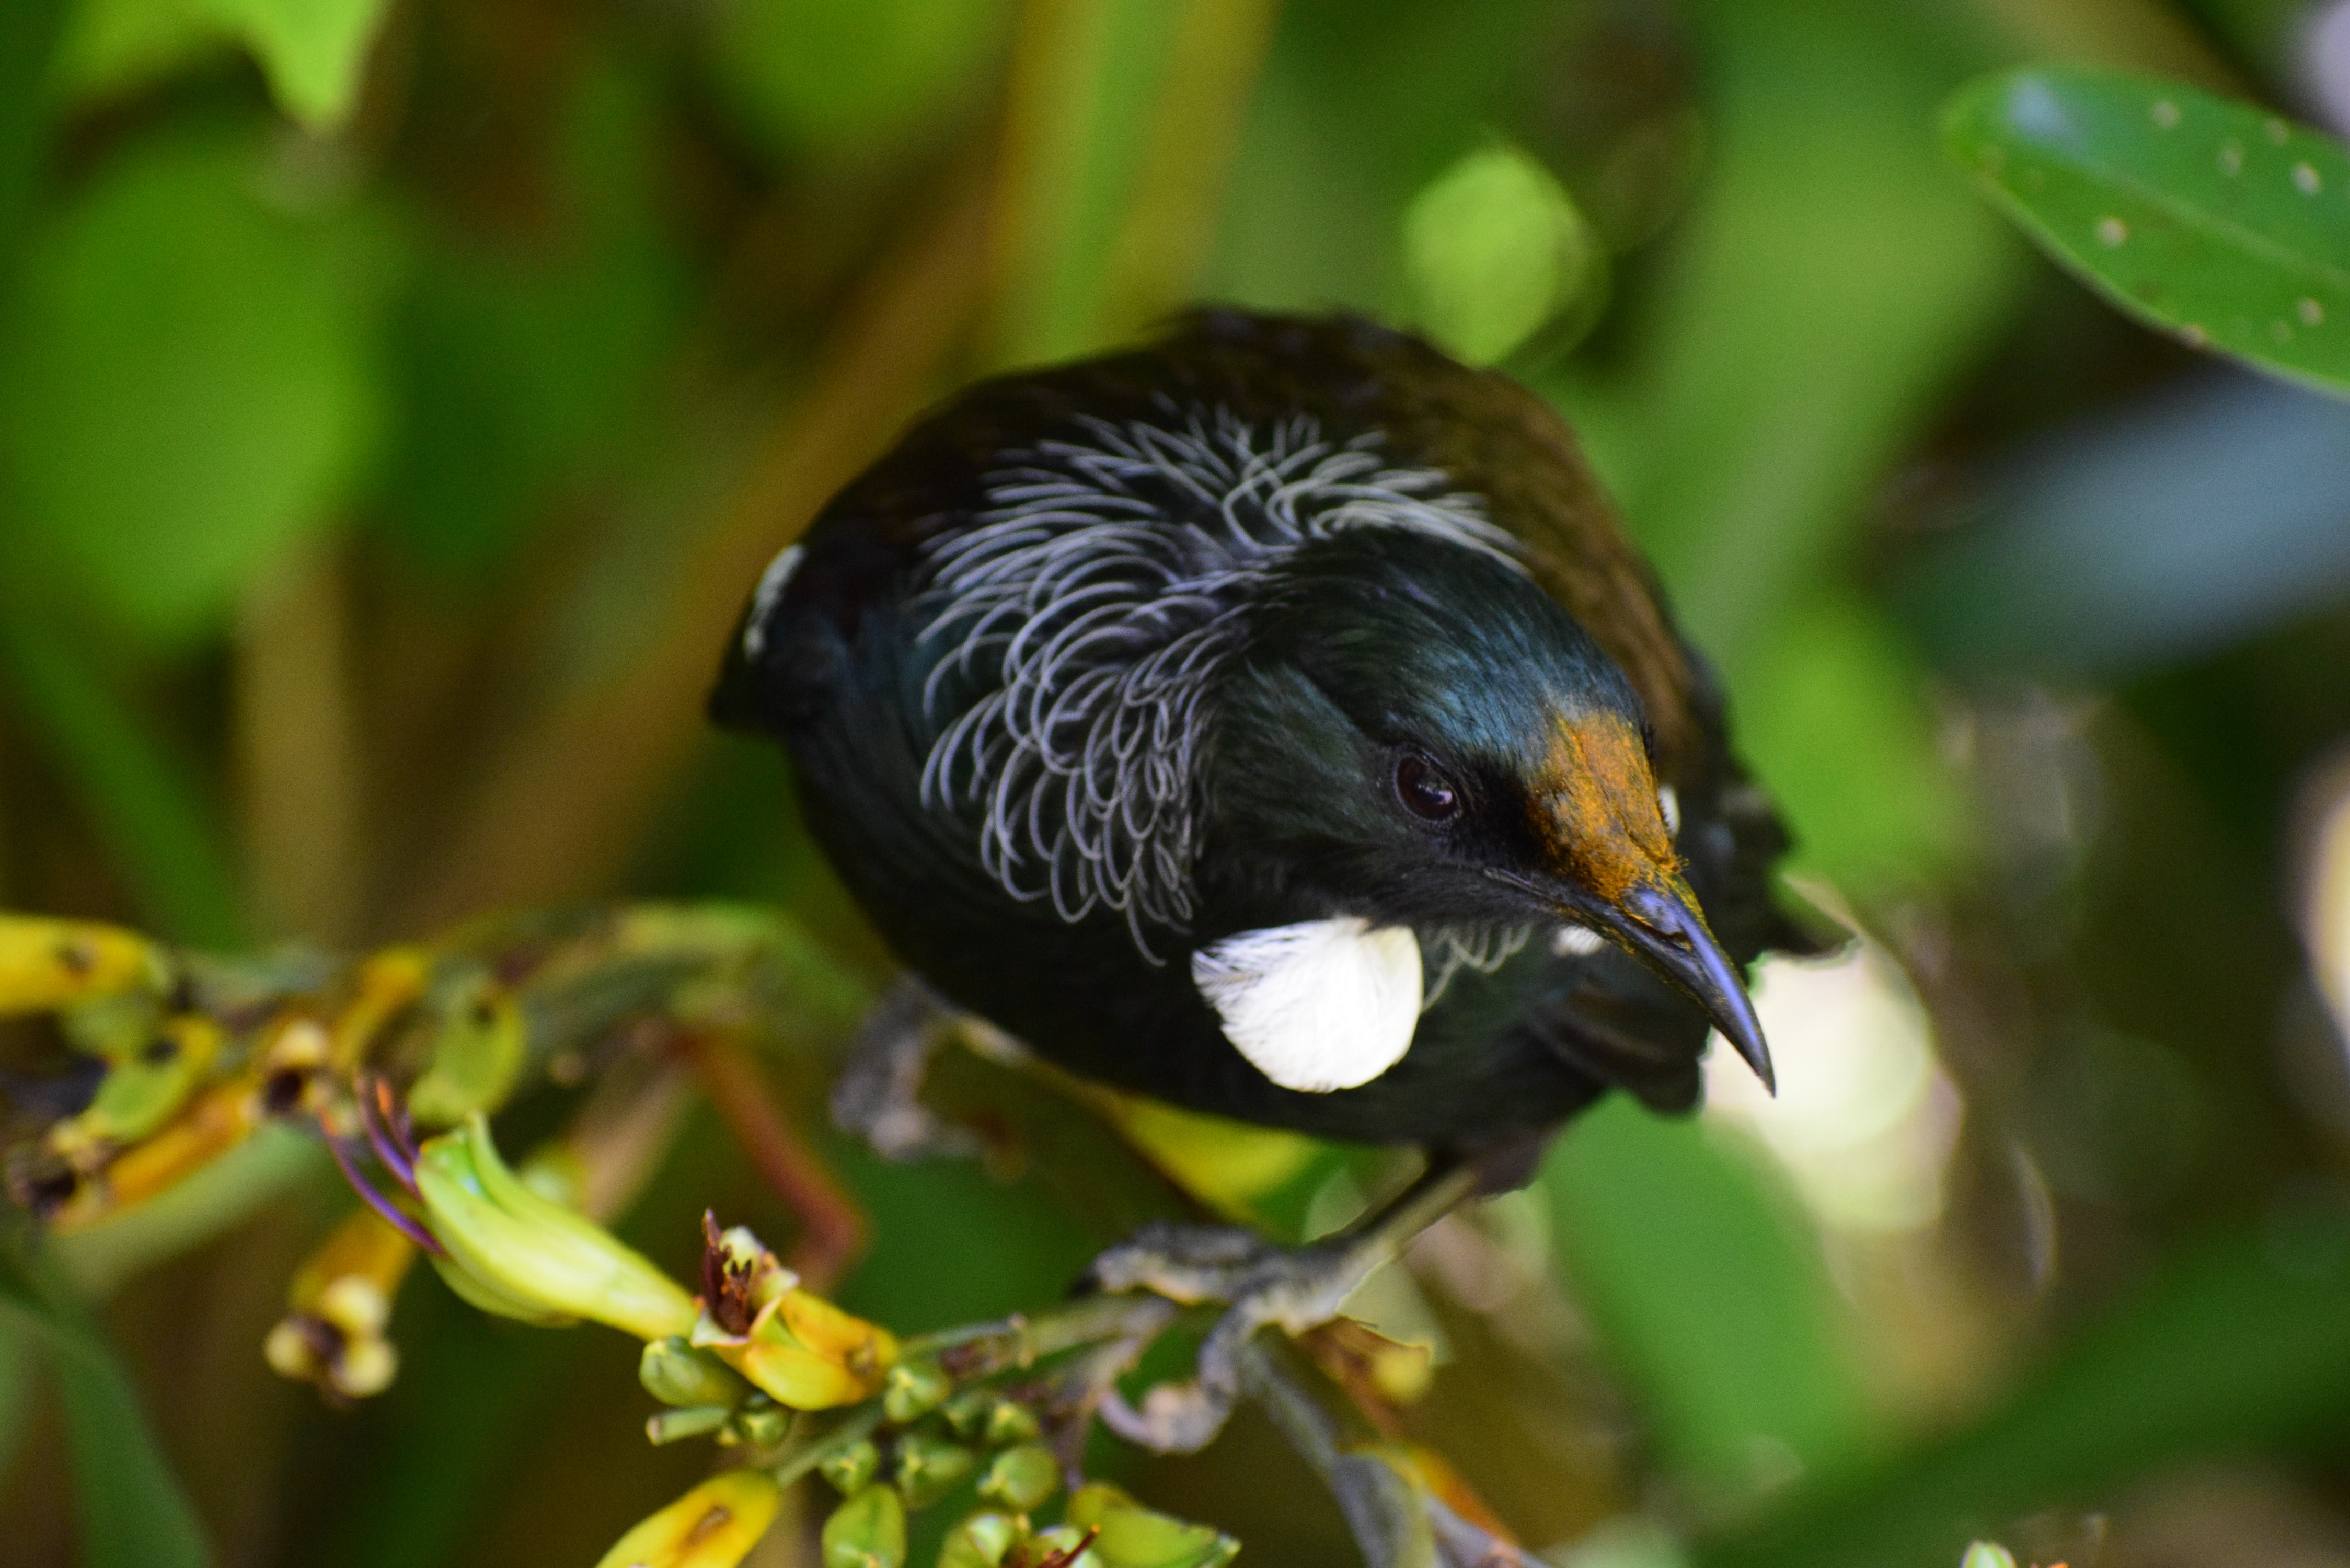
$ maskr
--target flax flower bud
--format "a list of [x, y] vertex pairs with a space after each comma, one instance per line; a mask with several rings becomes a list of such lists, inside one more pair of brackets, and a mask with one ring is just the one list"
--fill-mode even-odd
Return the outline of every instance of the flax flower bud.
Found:
[[529, 1189], [500, 1159], [482, 1116], [475, 1114], [461, 1127], [426, 1141], [419, 1151], [414, 1175], [432, 1231], [451, 1254], [442, 1273], [463, 1295], [485, 1310], [536, 1321], [573, 1317], [592, 1319], [651, 1340], [689, 1333], [696, 1323], [693, 1299], [656, 1266], [590, 1220]]
[[951, 1391], [951, 1381], [934, 1361], [902, 1362], [891, 1367], [887, 1374], [883, 1395], [885, 1417], [893, 1424], [908, 1425], [938, 1407]]
[[1000, 1512], [984, 1511], [969, 1516], [951, 1530], [941, 1543], [937, 1561], [937, 1568], [1003, 1568], [1013, 1549], [1026, 1534], [1020, 1521]]
[[897, 1492], [885, 1486], [872, 1486], [847, 1500], [827, 1521], [820, 1534], [823, 1568], [902, 1568], [907, 1557], [906, 1515]]
[[917, 1431], [903, 1434], [898, 1440], [893, 1475], [899, 1491], [909, 1507], [917, 1510], [927, 1509], [941, 1501], [975, 1468], [978, 1459], [972, 1450], [948, 1440]]
[[1061, 1469], [1057, 1458], [1042, 1443], [1024, 1443], [1001, 1451], [992, 1459], [979, 1483], [980, 1494], [1025, 1514], [1048, 1500], [1061, 1486]]
[[130, 930], [99, 923], [0, 915], [0, 1016], [66, 1008], [96, 998], [138, 990], [159, 992], [167, 988], [171, 966], [160, 950]]
[[693, 1349], [681, 1336], [670, 1336], [648, 1342], [639, 1359], [639, 1382], [646, 1390], [665, 1404], [681, 1408], [717, 1407], [731, 1410], [750, 1392], [746, 1384], [733, 1372], [708, 1352]]
[[830, 1455], [821, 1461], [818, 1471], [827, 1482], [845, 1496], [862, 1490], [873, 1481], [879, 1469], [879, 1450], [871, 1440], [860, 1438]]
[[1034, 1534], [1024, 1543], [1022, 1563], [1035, 1563], [1045, 1568], [1108, 1568], [1101, 1555], [1091, 1548], [1088, 1532], [1066, 1522]]
[[796, 1287], [796, 1278], [741, 1226], [723, 1232], [707, 1219], [703, 1294], [691, 1337], [693, 1345], [711, 1350], [774, 1399], [795, 1409], [816, 1410], [858, 1403], [880, 1392], [898, 1355], [897, 1341], [888, 1332]]
[[979, 1438], [988, 1421], [991, 1411], [999, 1397], [992, 1389], [979, 1387], [965, 1390], [946, 1401], [940, 1410], [948, 1426], [957, 1436], [968, 1438]]
[[371, 1210], [361, 1206], [343, 1220], [295, 1274], [288, 1292], [288, 1314], [269, 1333], [263, 1346], [266, 1362], [283, 1376], [313, 1383], [334, 1397], [368, 1398], [388, 1387], [397, 1372], [398, 1355], [385, 1335], [393, 1297], [416, 1255], [416, 1244]]
[[601, 1559], [597, 1568], [735, 1568], [764, 1534], [779, 1509], [781, 1491], [772, 1476], [761, 1469], [744, 1469], [728, 1471], [701, 1485], [629, 1530]]
[[1027, 1406], [1013, 1399], [998, 1399], [988, 1411], [984, 1420], [984, 1442], [993, 1447], [1033, 1441], [1040, 1436], [1040, 1428], [1035, 1412]]
[[520, 1005], [511, 992], [485, 975], [472, 976], [445, 999], [437, 996], [439, 1024], [430, 1044], [430, 1064], [408, 1092], [410, 1113], [423, 1126], [452, 1126], [472, 1113], [494, 1111], [506, 1100], [527, 1062], [527, 1032]]
[[1241, 1543], [1209, 1526], [1189, 1522], [1144, 1508], [1114, 1485], [1097, 1483], [1080, 1490], [1071, 1499], [1065, 1516], [1069, 1528], [1097, 1531], [1090, 1551], [1107, 1568], [1220, 1568], [1238, 1554]]

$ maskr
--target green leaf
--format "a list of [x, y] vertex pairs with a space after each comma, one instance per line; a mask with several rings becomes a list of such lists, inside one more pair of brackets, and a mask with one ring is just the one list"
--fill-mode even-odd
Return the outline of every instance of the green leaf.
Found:
[[369, 54], [388, 7], [386, 0], [201, 0], [202, 7], [243, 39], [261, 63], [278, 103], [288, 114], [315, 129], [328, 129], [342, 122], [356, 107]]
[[1647, 417], [1638, 447], [1647, 460], [1624, 497], [1636, 535], [1652, 555], [1695, 641], [1720, 663], [1741, 709], [1751, 688], [1749, 662], [1813, 587], [1843, 568], [1872, 486], [1937, 408], [1945, 386], [2006, 317], [2021, 249], [1948, 175], [1928, 130], [1933, 107], [1967, 71], [1926, 29], [1930, 9], [1840, 0], [1717, 0], [1692, 9], [1713, 77], [1708, 181], [1686, 228], [1685, 249], [1651, 304], [1657, 327], [1645, 351]]
[[121, 93], [138, 88], [210, 57], [224, 53], [230, 42], [192, 0], [74, 0], [51, 69], [50, 85], [64, 99]]
[[1406, 211], [1403, 227], [1406, 265], [1420, 325], [1442, 348], [1471, 364], [1492, 364], [1504, 358], [1579, 296], [1593, 281], [1601, 254], [1595, 237], [1565, 191], [1540, 162], [1514, 146], [1498, 145], [1468, 154], [1425, 188]]
[[1924, 665], [1881, 611], [1855, 593], [1824, 593], [1784, 614], [1757, 654], [1737, 712], [1741, 748], [1758, 776], [1766, 780], [1795, 837], [1795, 868], [1818, 874], [1852, 895], [1913, 883], [1951, 867], [1968, 844], [1968, 805], [1961, 784], [1941, 756], [1923, 698], [1928, 679]]
[[1477, 5], [1371, 5], [1284, 6], [1232, 170], [1203, 296], [1269, 309], [1323, 311], [1337, 306], [1400, 319], [1412, 306], [1399, 226], [1411, 202], [1448, 168], [1491, 140], [1490, 125], [1550, 152], [1552, 126], [1509, 112], [1514, 107], [1557, 101], [1556, 64], [1575, 9], [1532, 0], [1485, 0]]
[[0, 618], [0, 651], [26, 714], [88, 810], [99, 836], [131, 888], [142, 917], [170, 940], [214, 947], [236, 947], [245, 937], [238, 884], [218, 813], [189, 765], [151, 734], [103, 676], [69, 644], [13, 604]]
[[2350, 148], [2262, 109], [2178, 84], [2105, 71], [2041, 67], [2006, 72], [1972, 83], [1953, 98], [1942, 115], [1943, 143], [1998, 205], [2044, 250], [2130, 316], [2299, 381], [2334, 392], [2350, 392]]
[[260, 65], [278, 104], [287, 114], [315, 130], [331, 130], [346, 120], [357, 106], [368, 57], [388, 8], [387, 0], [80, 0], [58, 70], [65, 88], [78, 92], [119, 90], [182, 67], [225, 40], [246, 47]]
[[2262, 1222], [2184, 1250], [2131, 1298], [2079, 1334], [2019, 1395], [1972, 1428], [1935, 1443], [1862, 1483], [1817, 1489], [1748, 1532], [1716, 1543], [1699, 1556], [1703, 1568], [1873, 1568], [1885, 1563], [1950, 1562], [1987, 1522], [2012, 1520], [2050, 1506], [2072, 1507], [2204, 1459], [2301, 1448], [2338, 1455], [2350, 1379], [2350, 1213], [2328, 1199], [2306, 1198], [2280, 1203]]
[[295, 208], [309, 199], [292, 171], [270, 171], [239, 140], [154, 143], [130, 151], [41, 236], [27, 255], [1, 402], [20, 535], [122, 625], [160, 641], [186, 641], [218, 627], [250, 578], [306, 533], [329, 524], [373, 447], [379, 419], [371, 341], [385, 266], [379, 236], [353, 214], [318, 215]]
[[58, 1380], [74, 1471], [82, 1562], [86, 1568], [203, 1568], [213, 1558], [200, 1524], [145, 1420], [134, 1386], [120, 1361], [84, 1311], [40, 1260], [25, 1256], [19, 1242], [0, 1240], [0, 1320], [23, 1326], [46, 1342]]
[[0, 9], [0, 279], [12, 268], [35, 194], [47, 171], [53, 105], [44, 87], [46, 76], [58, 47], [68, 15], [64, 0], [22, 0]]
[[1086, 10], [1084, 25], [1045, 30], [1014, 73], [1015, 113], [1030, 121], [1022, 178], [1004, 222], [1010, 264], [995, 330], [994, 356], [1006, 366], [1062, 358], [1099, 349], [1105, 291], [1120, 225], [1134, 200], [1180, 8], [1150, 0], [1107, 0]]
[[650, 83], [624, 62], [590, 55], [571, 78], [556, 123], [549, 235], [503, 247], [441, 230], [420, 250], [399, 302], [390, 386], [399, 405], [396, 437], [385, 457], [381, 524], [423, 563], [452, 577], [483, 579], [506, 562], [530, 529], [560, 510], [552, 495], [636, 454], [615, 454], [643, 417], [660, 368], [675, 354], [689, 300], [687, 274], [661, 222], [659, 105]]
[[1546, 1163], [1541, 1180], [1555, 1210], [1569, 1285], [1627, 1380], [1667, 1459], [1714, 1501], [1749, 1498], [1796, 1470], [1814, 1474], [1846, 1466], [1875, 1429], [1857, 1369], [1849, 1356], [1841, 1304], [1813, 1232], [1790, 1195], [1771, 1186], [1760, 1156], [1746, 1159], [1715, 1130], [1695, 1121], [1663, 1121], [1617, 1096], [1571, 1127]]
[[882, 5], [868, 0], [733, 0], [716, 10], [718, 75], [745, 118], [784, 150], [809, 147], [835, 151], [900, 141], [937, 116], [1002, 35], [1008, 9], [1005, 0], [899, 0]]

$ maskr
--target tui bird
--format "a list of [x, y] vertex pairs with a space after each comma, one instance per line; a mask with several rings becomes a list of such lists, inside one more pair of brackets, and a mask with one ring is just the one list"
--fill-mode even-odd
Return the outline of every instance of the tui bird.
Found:
[[1525, 389], [1367, 319], [1195, 312], [1151, 348], [980, 384], [924, 420], [835, 501], [757, 584], [712, 703], [720, 722], [778, 737], [791, 755], [809, 829], [886, 940], [937, 991], [1073, 1073], [1192, 1108], [1328, 1138], [1423, 1147], [1432, 1174], [1377, 1220], [1304, 1256], [1211, 1231], [1155, 1233], [1103, 1257], [1100, 1282], [1236, 1303], [1201, 1356], [1201, 1385], [1133, 1422], [1161, 1447], [1202, 1442], [1234, 1391], [1238, 1346], [1262, 1323], [1309, 1324], [1410, 1231], [1471, 1192], [1520, 1181], [1548, 1133], [1614, 1086], [1666, 1113], [1693, 1107], [1710, 1028], [1770, 1084], [1773, 1068], [1741, 975], [1762, 950], [1809, 945], [1772, 903], [1769, 874], [1787, 838], [1729, 747], [1721, 699], [1557, 416]]

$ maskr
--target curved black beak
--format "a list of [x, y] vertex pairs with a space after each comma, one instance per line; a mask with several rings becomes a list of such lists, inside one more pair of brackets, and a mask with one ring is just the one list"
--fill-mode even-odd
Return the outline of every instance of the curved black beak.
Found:
[[1779, 1093], [1779, 1080], [1770, 1065], [1770, 1047], [1762, 1040], [1762, 1027], [1738, 970], [1711, 932], [1688, 889], [1649, 884], [1628, 890], [1616, 904], [1592, 897], [1586, 908], [1604, 933], [1700, 1005], [1770, 1093]]
[[1583, 899], [1579, 914], [1698, 1003], [1768, 1090], [1775, 1095], [1775, 1076], [1766, 1042], [1738, 969], [1713, 936], [1694, 901], [1694, 898], [1673, 882], [1637, 885], [1615, 901], [1594, 898]]
[[1597, 930], [1696, 1002], [1768, 1090], [1775, 1096], [1775, 1074], [1762, 1031], [1737, 967], [1713, 936], [1690, 890], [1678, 876], [1658, 876], [1637, 882], [1615, 899], [1598, 896], [1570, 882], [1534, 879], [1499, 871], [1488, 873], [1493, 879], [1535, 898], [1567, 919]]

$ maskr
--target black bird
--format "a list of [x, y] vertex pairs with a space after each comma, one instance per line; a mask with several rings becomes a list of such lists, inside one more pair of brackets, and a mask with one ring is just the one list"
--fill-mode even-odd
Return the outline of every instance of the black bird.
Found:
[[[1222, 1358], [1259, 1323], [1322, 1314], [1385, 1245], [1476, 1188], [1519, 1179], [1546, 1133], [1616, 1085], [1665, 1112], [1693, 1106], [1710, 1025], [1772, 1079], [1741, 968], [1767, 948], [1806, 945], [1772, 904], [1768, 875], [1786, 836], [1729, 747], [1721, 697], [1557, 416], [1521, 386], [1367, 321], [1206, 310], [1149, 348], [979, 384], [926, 419], [840, 495], [759, 583], [712, 704], [719, 722], [778, 737], [791, 754], [809, 828], [888, 942], [938, 991], [1075, 1073], [1197, 1109], [1331, 1138], [1424, 1146], [1436, 1173], [1386, 1218], [1304, 1269], [1218, 1238], [1160, 1236], [1104, 1258], [1104, 1282], [1238, 1301]], [[1159, 1438], [1200, 1441], [1214, 1417], [1179, 1421], [1169, 1406]], [[1232, 1367], [1202, 1355], [1211, 1404], [1229, 1395]]]

